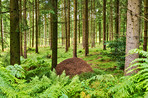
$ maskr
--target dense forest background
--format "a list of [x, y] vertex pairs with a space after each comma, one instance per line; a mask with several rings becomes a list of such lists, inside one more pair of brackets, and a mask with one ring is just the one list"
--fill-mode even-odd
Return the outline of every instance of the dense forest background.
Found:
[[148, 64], [147, 42], [148, 16], [148, 0], [72, 0], [0, 0], [0, 48], [1, 46], [0, 55], [0, 97], [5, 98], [11, 98], [15, 97], [24, 98], [36, 98], [40, 97], [53, 98], [142, 98], [147, 98], [148, 96], [147, 72]]

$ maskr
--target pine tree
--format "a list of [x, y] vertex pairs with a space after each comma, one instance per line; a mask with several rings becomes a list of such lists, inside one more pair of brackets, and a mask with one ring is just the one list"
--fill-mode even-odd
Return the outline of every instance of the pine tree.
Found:
[[19, 26], [19, 8], [18, 1], [20, 0], [10, 0], [10, 64], [12, 65], [16, 64], [20, 64], [20, 41]]

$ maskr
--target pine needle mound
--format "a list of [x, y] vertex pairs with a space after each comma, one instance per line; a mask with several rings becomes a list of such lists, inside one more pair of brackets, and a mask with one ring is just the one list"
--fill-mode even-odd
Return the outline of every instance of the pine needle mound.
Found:
[[86, 72], [90, 72], [93, 71], [90, 65], [86, 64], [88, 63], [83, 60], [79, 58], [74, 57], [74, 58], [67, 59], [58, 64], [56, 68], [56, 71], [58, 75], [61, 75], [64, 70], [65, 70], [66, 75], [70, 75], [71, 76], [79, 74]]

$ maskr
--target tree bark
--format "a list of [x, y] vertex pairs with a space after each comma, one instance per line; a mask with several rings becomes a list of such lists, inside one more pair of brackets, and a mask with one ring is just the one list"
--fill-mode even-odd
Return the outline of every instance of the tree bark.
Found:
[[[147, 36], [148, 38], [147, 34], [148, 24], [147, 20], [145, 20], [144, 21], [144, 37], [143, 50], [146, 51], [147, 51]], [[146, 0], [144, 0], [144, 15], [146, 19], [148, 19], [148, 1]]]
[[1, 42], [2, 48], [2, 52], [4, 52], [4, 48], [3, 35], [3, 25], [2, 16], [1, 11], [2, 13], [2, 5], [1, 7], [2, 3], [1, 5], [1, 0], [0, 1], [0, 17], [1, 29]]
[[[134, 49], [139, 48], [139, 17], [136, 16], [140, 14], [139, 13], [140, 9], [139, 8], [140, 0], [128, 0], [128, 4], [127, 19], [127, 27], [126, 42], [126, 55], [127, 55], [130, 50]], [[127, 67], [129, 67], [131, 62], [140, 56], [137, 54], [133, 54], [131, 55], [126, 56], [125, 60], [125, 65], [124, 74], [126, 75], [130, 75], [135, 72], [136, 72], [138, 71], [134, 71], [130, 73], [126, 73], [130, 70], [134, 68], [131, 68], [127, 70], [126, 71]]]
[[26, 0], [24, 0], [23, 5], [24, 12], [23, 10], [23, 12], [24, 16], [23, 14], [24, 24], [24, 57], [26, 60], [27, 56], [27, 26], [26, 13]]
[[84, 20], [84, 25], [85, 39], [85, 56], [88, 56], [89, 51], [88, 38], [89, 33], [88, 30], [88, 0], [85, 0], [84, 5], [84, 17], [85, 15]]
[[113, 4], [112, 6], [112, 0], [110, 0], [110, 17], [109, 30], [109, 39], [110, 41], [113, 40], [113, 6], [112, 8]]
[[65, 11], [64, 9], [65, 19], [65, 30], [66, 42], [66, 52], [68, 52], [68, 40], [67, 27], [67, 19], [66, 15], [67, 17], [66, 11], [67, 13], [66, 9], [67, 11], [66, 0], [64, 0], [64, 5]]
[[19, 33], [20, 35], [19, 30], [19, 9], [18, 0], [10, 0], [10, 64], [12, 65], [16, 64], [20, 64], [20, 37]]
[[68, 15], [67, 20], [68, 18], [67, 23], [67, 31], [68, 43], [68, 49], [70, 46], [70, 0], [66, 0], [69, 2], [67, 2], [68, 4], [67, 9], [68, 7]]
[[52, 48], [52, 69], [56, 67], [57, 63], [57, 41], [58, 29], [57, 31], [58, 28], [57, 23], [58, 19], [57, 14], [57, 0], [53, 0], [53, 12], [54, 10], [53, 19], [53, 31], [52, 44], [53, 45]]
[[33, 11], [32, 20], [32, 47], [34, 47], [34, 0], [33, 1], [33, 6], [32, 13]]
[[119, 0], [116, 0], [116, 19], [115, 23], [116, 35], [115, 34], [116, 41], [119, 37]]
[[46, 20], [47, 22], [46, 13], [44, 16], [44, 24], [45, 22], [44, 27], [44, 41], [46, 47], [47, 44], [47, 25]]
[[37, 0], [35, 0], [35, 11], [36, 15], [35, 13], [36, 17], [36, 53], [40, 53], [38, 51], [38, 4]]
[[20, 9], [19, 13], [19, 17], [20, 29], [19, 27], [20, 31], [20, 55], [23, 56], [23, 40], [22, 27], [22, 0], [19, 0], [19, 11]]
[[73, 57], [77, 57], [77, 0], [74, 0], [74, 44]]
[[103, 0], [103, 50], [106, 50], [106, 0]]

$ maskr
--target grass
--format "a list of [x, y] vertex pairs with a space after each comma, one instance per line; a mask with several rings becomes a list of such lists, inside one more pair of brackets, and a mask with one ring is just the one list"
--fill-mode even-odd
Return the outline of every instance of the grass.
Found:
[[[90, 48], [89, 50], [89, 54], [86, 58], [84, 55], [85, 52], [83, 48], [82, 50], [82, 45], [79, 45], [77, 52], [79, 58], [81, 58], [87, 62], [89, 64], [90, 64], [94, 71], [93, 73], [89, 73], [89, 74], [87, 73], [86, 77], [89, 77], [95, 74], [95, 75], [98, 74], [105, 74], [103, 73], [115, 75], [118, 77], [122, 76], [123, 75], [123, 71], [116, 68], [118, 66], [116, 61], [112, 60], [113, 59], [109, 57], [105, 54], [110, 52], [108, 51], [110, 50], [102, 50], [102, 45], [103, 44], [99, 45], [97, 43], [96, 48]], [[39, 58], [45, 60], [43, 61], [47, 62], [48, 66], [51, 66], [51, 60], [53, 59], [49, 58], [52, 54], [52, 50], [51, 52], [50, 47], [40, 47], [39, 50], [39, 54], [36, 54], [35, 52], [35, 48], [29, 48], [28, 51], [28, 59], [30, 59], [34, 61], [37, 61]], [[58, 63], [59, 63], [66, 59], [74, 57], [73, 56], [73, 49], [71, 48], [70, 47], [68, 52], [65, 52], [65, 47], [63, 47], [60, 45], [58, 49]], [[10, 59], [9, 53], [9, 49], [8, 49], [3, 53], [1, 53], [0, 58], [1, 63], [4, 63], [4, 61], [7, 65], [9, 62], [9, 57]], [[28, 63], [27, 62], [23, 64], [21, 65], [23, 66]], [[81, 76], [85, 76], [84, 74]]]

